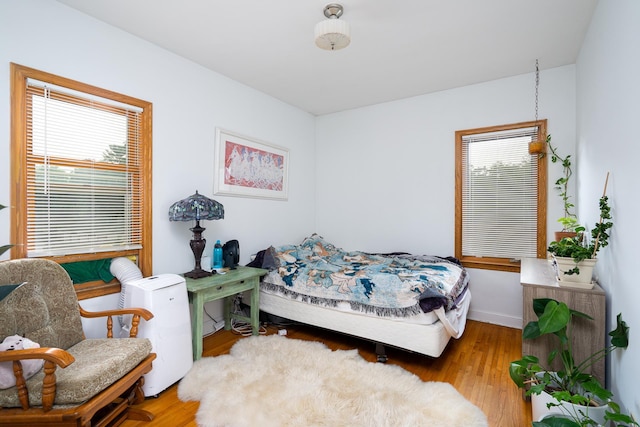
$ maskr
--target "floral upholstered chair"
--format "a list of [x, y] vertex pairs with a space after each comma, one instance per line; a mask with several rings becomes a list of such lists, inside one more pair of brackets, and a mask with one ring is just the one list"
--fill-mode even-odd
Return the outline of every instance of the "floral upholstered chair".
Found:
[[[79, 305], [73, 284], [66, 271], [55, 262], [41, 259], [20, 259], [0, 262], [0, 342], [18, 343], [0, 351], [0, 425], [20, 425], [31, 426], [43, 424], [77, 426], [106, 425], [118, 424], [125, 419], [151, 420], [154, 415], [131, 406], [145, 400], [142, 388], [144, 374], [149, 372], [156, 356], [148, 339], [135, 337], [140, 319], [150, 320], [153, 316], [149, 311], [142, 309], [111, 310], [102, 312], [86, 312]], [[106, 317], [107, 339], [86, 339], [82, 327], [81, 317]], [[130, 338], [112, 338], [112, 315], [134, 314]], [[44, 366], [29, 378], [34, 362]]]

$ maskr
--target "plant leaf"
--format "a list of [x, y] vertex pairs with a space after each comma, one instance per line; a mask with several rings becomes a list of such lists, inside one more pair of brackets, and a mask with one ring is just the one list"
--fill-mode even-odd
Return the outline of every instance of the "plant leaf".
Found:
[[617, 325], [616, 329], [608, 333], [611, 337], [611, 344], [617, 347], [626, 349], [628, 346], [628, 331], [629, 329], [626, 323], [621, 319], [621, 312], [617, 316]]
[[532, 427], [581, 427], [581, 425], [563, 415], [552, 415], [546, 417], [541, 421], [532, 423]]
[[613, 396], [612, 392], [606, 389], [601, 385], [599, 381], [592, 376], [589, 376], [589, 380], [579, 382], [586, 392], [592, 393], [595, 396], [601, 400], [606, 402]]
[[554, 333], [559, 331], [566, 327], [571, 317], [570, 311], [568, 307], [565, 303], [559, 303], [556, 301], [550, 300], [545, 307], [544, 313], [540, 317], [538, 322], [541, 334]]
[[0, 246], [0, 257], [3, 254], [12, 247], [15, 245], [2, 245], [4, 246]]
[[527, 324], [523, 330], [522, 337], [524, 339], [533, 339], [537, 338], [541, 335], [539, 326], [537, 321], [532, 321]]
[[587, 314], [576, 310], [570, 309], [571, 315], [574, 316], [581, 317], [586, 319], [593, 320], [593, 317]]
[[555, 300], [548, 298], [538, 298], [533, 300], [533, 309], [538, 318], [543, 314], [546, 306], [549, 301], [555, 301]]

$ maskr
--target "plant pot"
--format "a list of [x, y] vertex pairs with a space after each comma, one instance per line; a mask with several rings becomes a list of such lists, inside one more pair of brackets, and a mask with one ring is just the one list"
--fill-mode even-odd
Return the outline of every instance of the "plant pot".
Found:
[[543, 391], [539, 394], [531, 394], [532, 418], [533, 421], [541, 421], [546, 417], [552, 414], [557, 414], [569, 416], [571, 418], [579, 418], [587, 416], [601, 425], [605, 425], [605, 413], [608, 407], [607, 405], [595, 407], [588, 407], [567, 402], [560, 402], [560, 406], [553, 406], [547, 409], [547, 404], [552, 403], [557, 403], [559, 402], [548, 393]]
[[555, 233], [554, 231], [555, 241], [557, 241], [558, 242], [564, 238], [573, 238], [577, 236], [577, 232], [573, 231], [556, 231]]
[[591, 289], [595, 286], [592, 280], [593, 270], [597, 261], [597, 258], [590, 259], [586, 259], [578, 263], [578, 267], [581, 273], [568, 275], [564, 273], [574, 268], [576, 264], [573, 258], [565, 257], [558, 257], [554, 256], [554, 260], [556, 265], [558, 284], [561, 286], [574, 287], [584, 289]]

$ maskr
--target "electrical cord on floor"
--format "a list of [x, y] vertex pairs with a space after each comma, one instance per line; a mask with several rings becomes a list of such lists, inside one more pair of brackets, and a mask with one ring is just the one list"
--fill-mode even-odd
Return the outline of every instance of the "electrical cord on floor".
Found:
[[[245, 337], [247, 336], [251, 336], [253, 332], [253, 329], [250, 323], [245, 322], [234, 319], [231, 319], [231, 329], [233, 333], [241, 335]], [[246, 311], [249, 306], [243, 305], [241, 296], [237, 296], [234, 301], [234, 306], [233, 310], [234, 314], [243, 315], [241, 316], [250, 317]], [[259, 324], [259, 329], [258, 331], [260, 335], [264, 335], [268, 332], [265, 327]]]
[[[250, 323], [245, 322], [236, 320], [237, 319], [232, 319], [231, 324], [231, 329], [233, 333], [244, 336], [244, 337], [251, 336], [253, 332], [253, 329]], [[267, 334], [267, 330], [265, 326], [259, 324], [259, 329], [258, 331], [261, 336]]]
[[[232, 320], [232, 327], [231, 329], [233, 333], [247, 337], [253, 335], [253, 328], [249, 323]], [[264, 326], [260, 325], [258, 331], [260, 335], [266, 335], [267, 331]]]

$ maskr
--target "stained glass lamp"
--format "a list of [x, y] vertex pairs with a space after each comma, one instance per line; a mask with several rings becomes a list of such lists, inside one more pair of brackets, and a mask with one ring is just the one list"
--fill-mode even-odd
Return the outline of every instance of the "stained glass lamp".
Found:
[[200, 226], [200, 220], [216, 220], [224, 218], [224, 208], [222, 204], [214, 200], [201, 195], [196, 190], [196, 193], [186, 198], [175, 203], [170, 207], [168, 215], [170, 221], [191, 221], [195, 220], [195, 226], [190, 229], [193, 233], [193, 239], [189, 242], [195, 258], [195, 266], [193, 270], [184, 274], [184, 276], [195, 279], [212, 275], [214, 273], [201, 269], [201, 262], [202, 254], [206, 245], [206, 239], [202, 238], [202, 232], [206, 229]]

